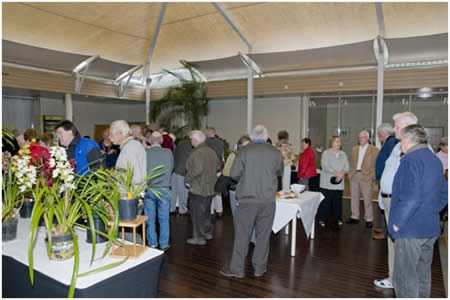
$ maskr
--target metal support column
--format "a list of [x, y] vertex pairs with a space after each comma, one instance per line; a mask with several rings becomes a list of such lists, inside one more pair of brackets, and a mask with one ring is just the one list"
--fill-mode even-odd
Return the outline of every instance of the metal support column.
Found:
[[[377, 85], [377, 93], [376, 114], [376, 129], [382, 122], [383, 105], [384, 83], [384, 55], [383, 51], [380, 51], [379, 55], [378, 64]], [[376, 146], [380, 148], [381, 144], [377, 134], [376, 145]]]
[[151, 90], [150, 89], [151, 80], [152, 79], [148, 78], [146, 80], [146, 104], [145, 108], [146, 120], [146, 125], [150, 125], [150, 104], [151, 98], [150, 94]]
[[301, 97], [302, 109], [302, 113], [301, 117], [302, 121], [301, 126], [301, 132], [302, 136], [300, 137], [301, 139], [307, 137], [309, 137], [309, 108], [310, 96], [305, 94], [305, 95]]
[[[250, 134], [253, 128], [253, 110], [254, 90], [254, 82], [253, 73], [253, 69], [249, 64], [248, 71], [248, 89], [247, 110], [247, 130], [249, 134]], [[251, 47], [249, 47], [249, 52], [250, 54], [252, 50]]]
[[72, 98], [72, 94], [66, 93], [65, 96], [64, 100], [65, 108], [65, 119], [71, 121], [73, 121], [73, 109]]

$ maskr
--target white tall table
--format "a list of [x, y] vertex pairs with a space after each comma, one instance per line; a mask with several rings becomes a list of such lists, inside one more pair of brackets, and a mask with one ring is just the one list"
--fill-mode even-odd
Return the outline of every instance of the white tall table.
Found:
[[286, 234], [289, 233], [288, 227], [290, 222], [292, 224], [291, 239], [291, 256], [295, 256], [297, 218], [301, 219], [307, 236], [311, 239], [314, 239], [314, 235], [315, 217], [320, 204], [324, 197], [320, 192], [311, 192], [308, 191], [301, 193], [299, 197], [294, 199], [288, 199], [276, 198], [276, 210], [272, 230], [275, 234], [284, 227], [286, 227]]

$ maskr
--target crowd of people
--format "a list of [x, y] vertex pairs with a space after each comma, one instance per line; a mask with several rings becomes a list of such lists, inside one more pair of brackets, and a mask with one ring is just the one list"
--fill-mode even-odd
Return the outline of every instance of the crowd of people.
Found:
[[[257, 125], [250, 134], [241, 136], [231, 154], [224, 158], [224, 143], [217, 135], [215, 127], [208, 127], [205, 132], [194, 130], [175, 143], [175, 136], [168, 133], [164, 125], [155, 131], [119, 120], [112, 122], [99, 143], [81, 136], [73, 123], [66, 120], [55, 127], [58, 143], [66, 148], [69, 159], [75, 160], [76, 174], [83, 175], [99, 168], [133, 168], [133, 183], [140, 184], [152, 169], [162, 165], [161, 175], [148, 182], [152, 189], [147, 191], [144, 198], [144, 213], [147, 217], [147, 246], [167, 250], [170, 246], [170, 228], [169, 215], [190, 216], [192, 223], [192, 236], [185, 241], [192, 246], [206, 245], [214, 237], [211, 218], [215, 213], [220, 217], [223, 213], [222, 195], [228, 195], [232, 214], [235, 234], [231, 261], [219, 272], [225, 277], [243, 278], [245, 261], [250, 243], [255, 245], [252, 260], [255, 278], [262, 276], [267, 270], [271, 230], [275, 213], [276, 191], [290, 189], [292, 165], [296, 165], [298, 181], [310, 191], [312, 179], [320, 175], [320, 191], [324, 196], [317, 213], [319, 229], [326, 230], [331, 214], [340, 229], [344, 224], [342, 217], [342, 202], [346, 175], [349, 181], [351, 200], [350, 218], [344, 222], [352, 226], [360, 222], [360, 198], [362, 194], [365, 226], [372, 229], [374, 223], [373, 188], [379, 185], [380, 228], [375, 228], [374, 239], [387, 240], [389, 270], [386, 278], [374, 280], [374, 285], [383, 288], [394, 288], [397, 297], [429, 297], [431, 285], [431, 264], [434, 244], [440, 233], [440, 212], [447, 206], [448, 188], [447, 182], [448, 156], [447, 138], [442, 138], [439, 152], [435, 154], [428, 143], [426, 133], [412, 112], [404, 112], [393, 115], [394, 126], [385, 122], [376, 129], [382, 145], [381, 150], [371, 144], [369, 132], [363, 129], [359, 134], [359, 142], [348, 155], [341, 150], [342, 140], [340, 136], [330, 136], [330, 147], [321, 153], [319, 171], [316, 165], [316, 154], [308, 137], [301, 139], [301, 153], [297, 160], [287, 130], [278, 132], [278, 142], [273, 147], [264, 125]], [[16, 131], [14, 143], [2, 144], [13, 154], [21, 144], [33, 143], [35, 151], [47, 153], [53, 138], [48, 132], [40, 138], [36, 130], [28, 129], [21, 137]]]

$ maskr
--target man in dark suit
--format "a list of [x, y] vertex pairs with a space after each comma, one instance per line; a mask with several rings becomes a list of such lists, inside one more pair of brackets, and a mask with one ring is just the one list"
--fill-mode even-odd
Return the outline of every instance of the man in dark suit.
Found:
[[220, 271], [223, 276], [230, 277], [241, 278], [245, 277], [244, 270], [245, 259], [247, 255], [251, 232], [255, 226], [256, 234], [256, 242], [252, 260], [255, 277], [261, 277], [266, 271], [267, 263], [270, 245], [270, 238], [275, 212], [275, 195], [277, 191], [277, 177], [282, 175], [284, 167], [283, 159], [280, 152], [274, 147], [266, 142], [268, 136], [266, 128], [261, 125], [257, 125], [251, 134], [252, 143], [246, 146], [239, 151], [233, 163], [231, 174], [232, 179], [238, 182], [236, 192], [236, 196], [238, 204], [236, 209], [234, 222], [235, 226], [235, 237], [232, 258], [228, 269]]

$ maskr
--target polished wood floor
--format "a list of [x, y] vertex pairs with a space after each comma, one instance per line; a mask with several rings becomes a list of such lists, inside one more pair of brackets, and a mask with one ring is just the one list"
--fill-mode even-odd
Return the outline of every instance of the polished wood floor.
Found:
[[[394, 297], [393, 290], [377, 288], [372, 283], [374, 279], [387, 277], [387, 250], [386, 241], [371, 240], [371, 230], [365, 228], [364, 224], [346, 225], [340, 230], [335, 226], [331, 226], [324, 230], [317, 228], [315, 241], [306, 239], [302, 224], [298, 222], [297, 234], [296, 257], [290, 257], [290, 240], [283, 230], [276, 234], [272, 234], [268, 270], [264, 276], [258, 279], [254, 277], [251, 262], [252, 246], [250, 248], [246, 266], [246, 279], [228, 279], [219, 274], [220, 268], [229, 262], [232, 250], [234, 233], [231, 214], [224, 198], [225, 214], [222, 218], [215, 218], [214, 227], [215, 238], [205, 246], [191, 246], [185, 243], [191, 232], [190, 218], [185, 216], [171, 216], [171, 247], [167, 252], [160, 276], [159, 297], [192, 297], [215, 298], [224, 297], [228, 298], [241, 297], [319, 297], [324, 298], [328, 297], [339, 298]], [[432, 266], [432, 297], [445, 297], [443, 281], [437, 244]], [[349, 200], [344, 200], [344, 219], [348, 218], [349, 210]]]

